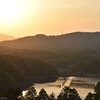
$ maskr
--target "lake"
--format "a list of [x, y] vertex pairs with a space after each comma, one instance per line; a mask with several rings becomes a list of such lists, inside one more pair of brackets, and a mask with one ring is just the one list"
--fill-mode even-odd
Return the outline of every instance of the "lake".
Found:
[[[100, 78], [96, 78], [86, 77], [76, 77], [73, 76], [69, 77], [59, 77], [55, 82], [45, 83], [40, 84], [38, 83], [34, 83], [34, 84], [35, 89], [36, 87], [37, 95], [41, 89], [44, 88], [49, 95], [53, 92], [57, 98], [58, 95], [61, 91], [64, 86], [70, 86], [70, 88], [75, 88], [78, 92], [81, 98], [84, 99], [89, 92], [95, 93], [94, 92], [94, 87], [96, 83], [100, 81]], [[26, 89], [24, 92], [23, 90], [23, 94], [24, 96], [27, 91]]]

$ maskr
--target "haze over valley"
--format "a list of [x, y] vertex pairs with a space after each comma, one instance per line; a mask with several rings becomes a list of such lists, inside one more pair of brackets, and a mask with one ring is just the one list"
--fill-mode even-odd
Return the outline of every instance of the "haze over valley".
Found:
[[96, 50], [100, 50], [100, 47], [98, 46], [100, 43], [100, 32], [74, 32], [72, 33], [66, 34], [54, 36], [47, 36], [42, 34], [38, 34], [34, 36], [29, 36], [17, 39], [10, 41], [5, 41], [0, 43], [0, 45], [9, 47], [13, 48], [22, 49], [39, 50], [37, 51], [46, 50], [60, 50], [58, 51], [62, 50], [61, 51], [73, 49], [77, 50], [80, 49], [87, 49]]
[[17, 39], [13, 36], [12, 36], [5, 34], [1, 34], [0, 32], [0, 41], [12, 40]]
[[0, 0], [0, 100], [100, 100], [100, 0]]

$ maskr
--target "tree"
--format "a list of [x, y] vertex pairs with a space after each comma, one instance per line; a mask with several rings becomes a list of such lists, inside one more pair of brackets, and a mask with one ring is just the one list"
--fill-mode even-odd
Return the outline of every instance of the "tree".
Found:
[[94, 87], [95, 93], [88, 93], [88, 94], [85, 99], [86, 100], [100, 100], [100, 82], [98, 82], [95, 87], [95, 89]]
[[25, 96], [26, 100], [35, 100], [37, 95], [36, 89], [34, 87], [30, 87], [28, 91]]
[[51, 93], [50, 98], [50, 100], [56, 100], [55, 95], [54, 93]]
[[89, 92], [85, 99], [86, 100], [95, 100], [95, 94], [93, 94], [90, 92]]
[[48, 95], [44, 89], [41, 89], [40, 93], [39, 91], [39, 98], [38, 96], [39, 100], [50, 100], [49, 96]]
[[94, 89], [96, 93], [96, 94], [100, 94], [100, 82], [98, 82], [95, 87]]
[[64, 94], [62, 92], [58, 95], [57, 100], [66, 100], [64, 98]]
[[81, 99], [78, 93], [75, 89], [71, 89], [68, 87], [64, 87], [59, 95], [57, 99], [60, 100], [81, 100]]
[[22, 92], [21, 92], [19, 96], [18, 95], [18, 100], [25, 100]]

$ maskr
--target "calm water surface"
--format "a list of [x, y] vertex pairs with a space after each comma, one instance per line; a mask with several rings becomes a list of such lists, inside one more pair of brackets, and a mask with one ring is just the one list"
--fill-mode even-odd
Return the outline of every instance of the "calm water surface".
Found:
[[[45, 83], [41, 84], [35, 83], [34, 86], [36, 88], [37, 92], [37, 95], [41, 89], [44, 88], [49, 95], [53, 92], [57, 98], [58, 95], [61, 91], [64, 86], [65, 84], [65, 86], [69, 86], [69, 84], [71, 88], [75, 88], [78, 92], [81, 98], [84, 99], [89, 92], [92, 92], [93, 94], [94, 90], [94, 85], [98, 82], [100, 81], [100, 78], [91, 78], [87, 77], [89, 78], [85, 77], [65, 77], [67, 78], [63, 77], [59, 77], [55, 82], [49, 83]], [[23, 95], [25, 95], [25, 94], [27, 91], [28, 90], [24, 91], [23, 90]]]

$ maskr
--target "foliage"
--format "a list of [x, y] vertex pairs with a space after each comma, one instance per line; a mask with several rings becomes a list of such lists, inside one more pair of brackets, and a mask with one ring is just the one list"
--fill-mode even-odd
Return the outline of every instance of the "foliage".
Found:
[[[27, 57], [29, 58], [30, 57], [34, 59], [35, 58], [36, 60], [36, 58], [41, 60], [42, 61], [47, 63], [55, 67], [60, 74], [62, 69], [62, 73], [69, 74], [80, 73], [95, 74], [99, 74], [100, 66], [99, 68], [100, 64], [100, 50], [94, 50], [86, 49], [70, 50], [57, 51], [58, 50], [51, 51], [47, 50], [49, 51], [41, 51], [29, 50], [13, 49], [7, 49], [1, 50], [0, 48], [0, 53], [3, 54], [7, 54], [16, 56], [17, 55]], [[87, 69], [91, 69], [92, 70], [87, 70]]]
[[50, 95], [50, 100], [56, 100], [55, 95], [56, 94], [52, 93]]
[[98, 82], [95, 87], [94, 89], [96, 93], [88, 93], [88, 94], [85, 99], [86, 100], [100, 100], [100, 82]]
[[[44, 89], [41, 89], [39, 93], [39, 95], [35, 96], [37, 95], [33, 96], [31, 94], [33, 93], [30, 92], [29, 94], [30, 88], [26, 94], [25, 98], [22, 100], [81, 100], [76, 90], [75, 89], [71, 89], [68, 87], [64, 87], [61, 92], [56, 99], [54, 93], [50, 93], [52, 94], [49, 96]], [[33, 87], [33, 89], [34, 89], [34, 88]], [[36, 91], [35, 92], [36, 94]], [[27, 96], [27, 94], [28, 94], [28, 95]]]
[[75, 89], [71, 89], [68, 87], [64, 87], [60, 94], [59, 93], [58, 100], [81, 100], [81, 99], [78, 93]]
[[[45, 75], [47, 76], [52, 75], [56, 75], [57, 73], [57, 72], [54, 67], [49, 64], [41, 61], [41, 60], [30, 58], [23, 57], [17, 56], [4, 55], [0, 55], [0, 96], [7, 96], [7, 97], [12, 93], [7, 91], [9, 91], [9, 89], [13, 89], [15, 92], [17, 87], [18, 88], [22, 86], [21, 85], [20, 83], [26, 82], [27, 79], [31, 77], [34, 77], [36, 75], [41, 75], [39, 76], [44, 75], [45, 77]], [[16, 100], [14, 99], [9, 99], [12, 100]], [[12, 94], [12, 96], [14, 92], [15, 93], [14, 91]], [[8, 93], [9, 95], [6, 94]], [[16, 97], [15, 94], [14, 96]]]
[[97, 95], [98, 93], [100, 96], [100, 82], [98, 82], [95, 87], [95, 91]]
[[39, 93], [38, 99], [41, 100], [49, 100], [49, 96], [48, 95], [44, 89], [41, 89], [41, 91]]
[[30, 99], [34, 98], [35, 99], [37, 95], [37, 93], [34, 87], [30, 87], [25, 96], [25, 97], [27, 100]]

